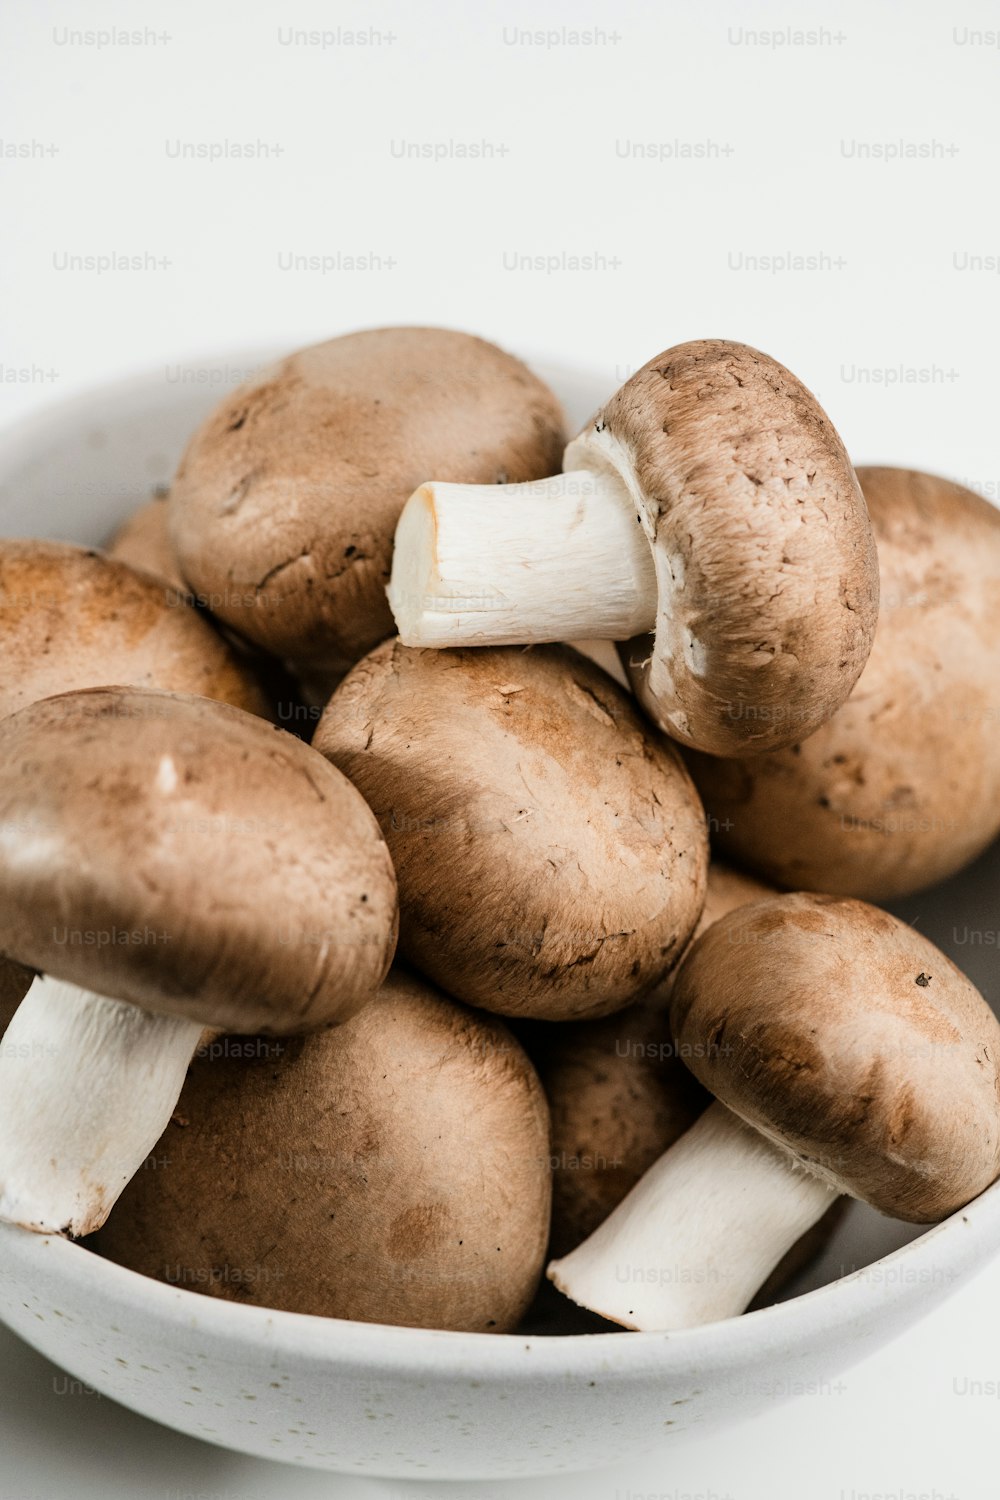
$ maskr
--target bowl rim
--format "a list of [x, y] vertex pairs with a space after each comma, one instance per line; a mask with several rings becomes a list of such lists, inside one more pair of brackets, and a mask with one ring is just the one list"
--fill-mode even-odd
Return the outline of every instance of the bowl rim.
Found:
[[[850, 1323], [864, 1323], [873, 1314], [871, 1288], [881, 1286], [879, 1305], [919, 1298], [935, 1277], [953, 1292], [993, 1256], [983, 1246], [1000, 1245], [1000, 1184], [998, 1180], [969, 1204], [902, 1247], [827, 1284], [766, 1307], [693, 1328], [663, 1332], [615, 1331], [575, 1334], [457, 1332], [326, 1317], [240, 1303], [160, 1282], [112, 1262], [81, 1243], [0, 1223], [0, 1267], [9, 1272], [12, 1255], [27, 1271], [58, 1276], [85, 1307], [107, 1299], [143, 1318], [184, 1325], [206, 1335], [259, 1346], [262, 1342], [285, 1347], [299, 1359], [376, 1364], [396, 1372], [425, 1370], [430, 1362], [443, 1374], [459, 1375], [488, 1368], [490, 1375], [521, 1372], [527, 1363], [540, 1372], [639, 1374], [662, 1365], [666, 1349], [686, 1366], [734, 1360], [743, 1345], [759, 1359], [762, 1345], [781, 1353]], [[943, 1238], [950, 1244], [946, 1267], [938, 1254]]]
[[[941, 1270], [949, 1293], [1000, 1252], [1000, 1178], [974, 1200], [905, 1245], [833, 1281], [780, 1302], [716, 1322], [669, 1332], [616, 1331], [574, 1334], [497, 1334], [424, 1329], [303, 1314], [236, 1302], [159, 1282], [105, 1259], [82, 1244], [0, 1223], [0, 1279], [14, 1263], [56, 1274], [88, 1304], [95, 1298], [112, 1300], [147, 1319], [150, 1315], [236, 1342], [281, 1344], [298, 1356], [329, 1363], [331, 1357], [417, 1373], [431, 1362], [445, 1374], [459, 1375], [488, 1368], [490, 1375], [520, 1372], [528, 1362], [540, 1372], [639, 1374], [661, 1366], [667, 1346], [685, 1363], [696, 1364], [722, 1354], [729, 1362], [744, 1344], [758, 1355], [762, 1344], [779, 1353], [851, 1322], [861, 1323], [872, 1314], [871, 1284], [883, 1288], [879, 1306], [917, 1298]], [[194, 354], [158, 365], [131, 366], [121, 374], [47, 401], [0, 425], [0, 464], [12, 467], [58, 422], [86, 421], [95, 411], [117, 397], [126, 409], [142, 409], [154, 384], [167, 388], [163, 373], [169, 364], [248, 371], [282, 357], [279, 347], [257, 345], [218, 354]], [[559, 362], [532, 349], [516, 355], [550, 381], [557, 372], [567, 381], [597, 382], [597, 370]], [[939, 1253], [942, 1239], [949, 1247], [945, 1266]]]

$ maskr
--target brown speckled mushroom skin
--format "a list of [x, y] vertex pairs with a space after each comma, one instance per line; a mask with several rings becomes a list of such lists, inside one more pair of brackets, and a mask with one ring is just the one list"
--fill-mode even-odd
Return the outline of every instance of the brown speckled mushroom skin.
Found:
[[707, 843], [702, 809], [672, 745], [644, 724], [629, 695], [583, 656], [564, 647], [437, 650], [405, 648], [392, 639], [365, 658], [337, 690], [312, 742], [357, 785], [380, 821], [396, 867], [400, 892], [402, 954], [457, 999], [505, 1014], [563, 1021], [610, 1013], [634, 1001], [673, 968], [696, 923], [704, 901]]
[[304, 1031], [348, 1017], [375, 992], [391, 961], [396, 937], [396, 891], [389, 855], [374, 818], [355, 789], [308, 746], [267, 723], [228, 705], [183, 695], [120, 689], [98, 689], [45, 699], [0, 722], [0, 949], [11, 958], [111, 998], [233, 1031]]
[[967, 489], [931, 475], [894, 468], [858, 469], [876, 534], [882, 580], [879, 626], [870, 658], [852, 696], [824, 726], [799, 744], [767, 755], [729, 762], [691, 753], [688, 761], [716, 826], [718, 847], [788, 888], [825, 890], [884, 902], [936, 883], [974, 859], [1000, 832], [1000, 677], [996, 647], [1000, 639], [1000, 512]]
[[863, 498], [842, 441], [813, 395], [785, 367], [755, 349], [726, 340], [701, 340], [679, 346], [645, 365], [599, 412], [594, 422], [631, 457], [647, 534], [652, 538], [659, 593], [655, 638], [639, 638], [622, 649], [637, 696], [654, 721], [679, 741], [726, 756], [761, 752], [818, 728], [846, 699], [867, 658], [875, 630], [878, 600], [877, 557]]
[[676, 1040], [691, 1050], [687, 1064], [723, 1104], [835, 1185], [890, 1215], [913, 1222], [934, 1222], [965, 1205], [994, 1181], [1000, 1168], [1000, 1026], [977, 990], [933, 944], [889, 914], [850, 899], [799, 893], [740, 908], [718, 922], [693, 945], [676, 974], [670, 1014]]
[[408, 495], [431, 475], [440, 480], [488, 484], [536, 479], [558, 472], [564, 440], [563, 415], [555, 397], [521, 362], [484, 340], [441, 328], [383, 328], [354, 333], [296, 352], [226, 398], [193, 437], [170, 493], [171, 535], [183, 573], [198, 595], [226, 597], [215, 612], [238, 632], [293, 665], [305, 678], [335, 678], [394, 630], [386, 595], [395, 525]]
[[[670, 1037], [666, 1016], [672, 975], [639, 1004], [598, 1021], [531, 1027], [524, 1041], [540, 1072], [552, 1115], [553, 1205], [551, 1255], [563, 1256], [576, 1247], [602, 1223], [651, 1165], [675, 1142], [711, 1100], [686, 1067]], [[709, 867], [706, 902], [694, 936], [737, 906], [774, 895], [773, 889], [714, 861]]]
[[548, 1121], [543, 1092], [525, 1054], [502, 1024], [447, 1000], [419, 981], [397, 971], [360, 1015], [333, 1031], [289, 1042], [263, 1056], [252, 1039], [233, 1057], [195, 1059], [174, 1120], [152, 1154], [156, 1167], [135, 1176], [98, 1238], [101, 1253], [143, 1274], [219, 1297], [302, 1313], [412, 1326], [501, 1334], [515, 1328], [529, 1305], [542, 1268], [549, 1223]]
[[[196, 600], [180, 573], [168, 530], [168, 495], [164, 493], [155, 496], [138, 508], [115, 535], [108, 547], [108, 555], [124, 561], [137, 570], [151, 574], [169, 585], [168, 599], [177, 606], [186, 598], [208, 611], [211, 599]], [[301, 703], [299, 686], [276, 659], [254, 647], [235, 632], [224, 628], [219, 631], [226, 643], [257, 680], [269, 706], [266, 716], [280, 719], [283, 726], [297, 732], [308, 715]], [[332, 686], [325, 681], [317, 686], [324, 705]]]
[[132, 567], [161, 579], [182, 594], [188, 593], [187, 585], [180, 572], [169, 535], [168, 522], [169, 511], [167, 493], [155, 495], [138, 507], [113, 536], [106, 549], [109, 555], [127, 563]]
[[5, 644], [0, 671], [0, 718], [42, 697], [89, 687], [115, 685], [158, 688], [216, 699], [263, 716], [269, 713], [268, 703], [252, 672], [234, 654], [210, 624], [161, 582], [106, 554], [65, 543], [1, 539], [0, 544], [0, 614]]

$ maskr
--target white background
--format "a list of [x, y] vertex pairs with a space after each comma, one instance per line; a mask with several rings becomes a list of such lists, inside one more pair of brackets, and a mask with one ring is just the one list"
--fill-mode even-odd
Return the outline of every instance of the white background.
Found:
[[[102, 379], [152, 365], [174, 380], [210, 351], [299, 344], [368, 323], [429, 322], [468, 328], [522, 351], [605, 373], [609, 390], [659, 349], [693, 336], [745, 339], [780, 357], [816, 390], [857, 458], [927, 466], [1000, 496], [996, 345], [1000, 304], [997, 127], [1000, 9], [996, 3], [694, 4], [468, 4], [175, 3], [159, 5], [9, 0], [2, 26], [0, 424]], [[968, 1380], [1000, 1380], [1000, 1268], [823, 1396], [797, 1400], [749, 1427], [597, 1475], [514, 1485], [417, 1486], [280, 1470], [178, 1438], [93, 1396], [62, 1394], [58, 1372], [0, 1331], [0, 1500], [123, 1495], [251, 1500], [274, 1496], [579, 1496], [583, 1500], [905, 1499], [974, 1500], [1000, 1494], [996, 1401], [961, 1394]], [[288, 34], [341, 28], [368, 34], [366, 45], [289, 43]], [[142, 44], [102, 46], [68, 36], [120, 27], [142, 34]], [[70, 269], [85, 258], [138, 257], [139, 269]], [[589, 29], [591, 41], [527, 41], [517, 33]]]

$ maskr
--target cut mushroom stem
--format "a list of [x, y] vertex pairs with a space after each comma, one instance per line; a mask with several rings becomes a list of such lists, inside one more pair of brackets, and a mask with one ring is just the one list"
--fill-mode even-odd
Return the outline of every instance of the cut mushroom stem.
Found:
[[157, 1142], [179, 1098], [188, 1067], [205, 1028], [199, 1023], [183, 1017], [150, 1014], [136, 1006], [100, 996], [63, 981], [47, 977], [36, 979], [4, 1035], [4, 1085], [0, 1101], [0, 1217], [39, 1232], [84, 1236], [97, 1228]]
[[571, 1254], [550, 1264], [548, 1276], [570, 1299], [628, 1328], [649, 1331], [691, 1327], [740, 1314], [781, 1258], [826, 1213], [839, 1191], [801, 1165], [789, 1151], [774, 1144], [717, 1102], [661, 1157], [603, 1224]]
[[402, 643], [411, 647], [553, 643], [576, 636], [621, 641], [652, 630], [656, 621], [657, 587], [652, 549], [625, 481], [610, 465], [598, 469], [578, 469], [542, 480], [499, 486], [426, 482], [406, 503], [397, 529], [395, 559], [388, 595]]

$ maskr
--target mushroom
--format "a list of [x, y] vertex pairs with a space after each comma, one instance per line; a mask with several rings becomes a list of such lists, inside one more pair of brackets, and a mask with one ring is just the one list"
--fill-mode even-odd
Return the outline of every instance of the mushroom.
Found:
[[267, 1049], [251, 1038], [195, 1059], [176, 1114], [153, 1153], [149, 1170], [138, 1172], [97, 1239], [99, 1252], [141, 1274], [213, 1296], [301, 1313], [430, 1328], [502, 1333], [515, 1328], [530, 1303], [543, 1266], [549, 1219], [548, 1122], [544, 1095], [526, 1055], [501, 1023], [450, 1001], [416, 978], [396, 971], [365, 1011], [339, 1028]]
[[[109, 555], [128, 563], [130, 567], [153, 575], [168, 585], [167, 600], [178, 607], [184, 603], [207, 605], [210, 601], [196, 599], [180, 573], [169, 537], [167, 495], [164, 491], [141, 506], [116, 534], [109, 547]], [[295, 682], [281, 663], [223, 626], [218, 632], [259, 685], [268, 705], [274, 705], [275, 713], [268, 708], [268, 717], [279, 716], [294, 733], [301, 718], [315, 722], [301, 696], [301, 684]], [[329, 685], [321, 685], [322, 707], [329, 697]]]
[[522, 363], [486, 341], [450, 330], [405, 327], [356, 332], [294, 353], [225, 398], [192, 439], [176, 477], [169, 502], [171, 537], [183, 574], [200, 598], [238, 632], [292, 665], [307, 681], [335, 680], [394, 629], [385, 596], [395, 524], [406, 498], [428, 473], [478, 484], [534, 480], [556, 471], [564, 441], [563, 414], [552, 393]]
[[337, 690], [317, 728], [313, 746], [348, 775], [376, 812], [400, 881], [401, 953], [444, 990], [484, 1009], [545, 1020], [605, 1015], [634, 1001], [673, 968], [697, 921], [704, 899], [707, 842], [702, 811], [673, 746], [643, 724], [632, 699], [598, 668], [567, 647], [454, 651], [411, 650], [390, 639], [358, 664]]
[[190, 693], [223, 701], [264, 717], [270, 710], [256, 678], [200, 614], [156, 580], [103, 553], [69, 544], [31, 540], [0, 539], [0, 616], [3, 620], [5, 648], [0, 669], [0, 718], [39, 699], [81, 688], [118, 684]]
[[635, 373], [566, 449], [562, 476], [504, 488], [426, 481], [409, 499], [398, 523], [389, 596], [401, 640], [411, 646], [495, 645], [597, 637], [632, 643], [624, 651], [637, 696], [657, 726], [683, 743], [722, 756], [776, 748], [818, 728], [844, 701], [865, 664], [875, 629], [878, 594], [877, 556], [862, 496], [841, 440], [811, 393], [773, 358], [726, 340], [704, 340], [671, 348]]
[[188, 587], [180, 572], [169, 536], [167, 493], [163, 492], [155, 495], [139, 507], [116, 532], [107, 549], [110, 556], [118, 558], [138, 570], [150, 573], [166, 582], [182, 596], [188, 594]]
[[719, 848], [781, 885], [888, 901], [936, 883], [974, 859], [1000, 833], [1000, 749], [996, 643], [1000, 637], [1000, 514], [992, 505], [957, 484], [923, 473], [891, 468], [858, 469], [877, 539], [881, 577], [880, 618], [872, 653], [853, 694], [824, 726], [789, 748], [733, 762], [692, 754], [688, 762], [711, 815]]
[[396, 935], [396, 893], [389, 856], [374, 819], [354, 787], [302, 742], [229, 705], [184, 695], [129, 689], [97, 689], [45, 699], [0, 722], [0, 955], [43, 972], [12, 1019], [0, 1055], [0, 1216], [34, 1230], [82, 1235], [96, 1228], [165, 1127], [204, 1028], [280, 1034], [306, 1031], [345, 1019], [374, 995], [391, 961]]
[[659, 1160], [598, 1230], [568, 1256], [549, 1265], [549, 1276], [571, 1299], [630, 1328], [663, 1330], [692, 1326], [740, 1313], [788, 1248], [826, 1213], [838, 1194], [848, 1193], [899, 1219], [930, 1224], [959, 1209], [993, 1182], [1000, 1171], [1000, 1026], [978, 991], [933, 944], [885, 912], [854, 900], [800, 893], [744, 906], [718, 921], [694, 944], [678, 971], [671, 999], [672, 1031], [692, 1070], [717, 1100]]
[[[653, 1163], [682, 1135], [710, 1103], [710, 1097], [697, 1082], [671, 1038], [666, 1016], [673, 974], [637, 1004], [601, 1020], [556, 1025], [539, 1023], [522, 1038], [540, 1073], [552, 1116], [553, 1200], [551, 1254], [560, 1256], [575, 1248], [602, 1223]], [[771, 888], [714, 861], [709, 865], [706, 901], [694, 937], [732, 909], [775, 894]]]

